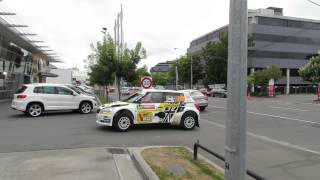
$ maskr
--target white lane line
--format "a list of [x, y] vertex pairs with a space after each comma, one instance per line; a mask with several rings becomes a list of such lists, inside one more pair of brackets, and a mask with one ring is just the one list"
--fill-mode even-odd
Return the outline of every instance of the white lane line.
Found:
[[309, 124], [320, 125], [320, 123], [318, 122], [304, 120], [295, 118], [286, 117], [274, 115], [269, 114], [259, 113], [248, 111], [248, 113], [262, 116], [265, 116], [277, 118], [284, 120], [287, 120], [300, 122]]
[[[289, 148], [298, 150], [311, 153], [313, 154], [320, 155], [320, 152], [318, 151], [313, 150], [299, 146], [295, 145], [285, 141], [282, 141], [274, 139], [264, 136], [250, 132], [247, 131], [247, 135], [249, 135], [256, 138], [272, 143], [287, 147]], [[225, 128], [225, 125], [223, 124], [218, 123], [203, 119], [200, 120], [209, 124], [223, 128]]]
[[274, 106], [269, 106], [269, 108], [280, 109], [288, 110], [301, 111], [310, 111], [305, 109], [289, 108], [287, 107]]
[[[320, 122], [309, 121], [300, 119], [287, 117], [275, 115], [269, 114], [260, 113], [249, 111], [247, 111], [247, 113], [257, 115], [270, 117], [282, 119], [283, 120], [287, 120], [300, 122], [309, 124], [320, 125]], [[225, 107], [215, 106], [208, 105], [211, 107], [215, 108], [226, 109]]]

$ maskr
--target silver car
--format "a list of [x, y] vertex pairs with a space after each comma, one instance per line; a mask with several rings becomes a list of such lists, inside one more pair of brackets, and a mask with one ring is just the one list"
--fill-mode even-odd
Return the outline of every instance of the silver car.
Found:
[[188, 93], [191, 97], [200, 107], [200, 111], [204, 111], [208, 105], [208, 96], [204, 95], [202, 95], [204, 94], [200, 92], [202, 91], [196, 90], [181, 90], [180, 92]]

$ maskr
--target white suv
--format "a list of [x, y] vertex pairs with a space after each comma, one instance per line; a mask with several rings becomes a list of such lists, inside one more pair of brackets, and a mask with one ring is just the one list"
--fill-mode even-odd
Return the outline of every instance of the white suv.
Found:
[[122, 102], [117, 102], [109, 104], [105, 104], [98, 109], [96, 117], [97, 118], [96, 122], [100, 125], [107, 126], [111, 126], [120, 131], [126, 131], [131, 128], [135, 124], [151, 124], [158, 123], [169, 124], [179, 126], [184, 129], [189, 130], [194, 129], [195, 125], [199, 127], [199, 105], [195, 103], [188, 93], [169, 90], [145, 90], [135, 94], [130, 97]]
[[86, 95], [75, 91], [64, 85], [54, 84], [38, 83], [40, 84], [30, 84], [24, 85], [18, 89], [12, 101], [11, 107], [16, 110], [23, 111], [24, 113], [34, 117], [40, 116], [44, 111], [57, 110], [78, 110], [84, 114], [90, 113], [94, 109], [98, 107], [98, 103], [96, 98], [92, 96]]

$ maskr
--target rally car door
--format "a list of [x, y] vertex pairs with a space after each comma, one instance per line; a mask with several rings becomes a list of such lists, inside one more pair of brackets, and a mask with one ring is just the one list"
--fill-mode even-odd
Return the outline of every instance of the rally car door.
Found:
[[139, 124], [158, 123], [160, 122], [161, 118], [159, 117], [159, 113], [163, 112], [165, 110], [161, 108], [159, 108], [163, 101], [163, 93], [161, 92], [148, 92], [145, 96], [140, 99], [138, 104], [137, 105], [137, 110], [136, 121], [135, 123]]

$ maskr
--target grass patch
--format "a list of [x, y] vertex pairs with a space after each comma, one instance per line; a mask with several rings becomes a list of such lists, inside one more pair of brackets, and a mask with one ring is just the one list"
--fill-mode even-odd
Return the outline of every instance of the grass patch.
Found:
[[[188, 149], [181, 147], [169, 147], [167, 148], [153, 148], [147, 149], [142, 152], [142, 155], [146, 161], [151, 167], [161, 180], [189, 180], [193, 179], [210, 180], [214, 179], [215, 180], [223, 180], [224, 174], [203, 160], [193, 160], [192, 155]], [[186, 173], [182, 176], [176, 176], [168, 170], [168, 166], [173, 164], [178, 164], [184, 169]]]

